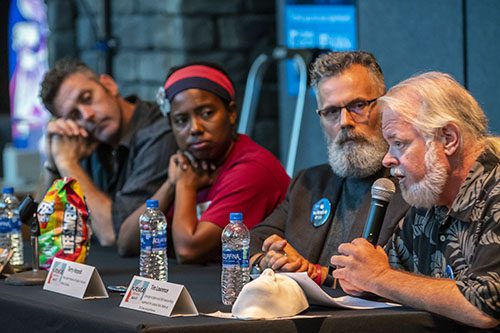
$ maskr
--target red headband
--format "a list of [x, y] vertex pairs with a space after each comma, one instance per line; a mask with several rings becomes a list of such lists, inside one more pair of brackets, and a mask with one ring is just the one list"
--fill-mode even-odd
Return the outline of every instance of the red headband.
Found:
[[[178, 88], [182, 87], [182, 91], [191, 88], [198, 88], [203, 89], [206, 87], [197, 85], [197, 80], [190, 80], [195, 78], [199, 78], [208, 80], [215, 84], [224, 90], [229, 96], [231, 101], [235, 99], [235, 90], [229, 78], [222, 72], [214, 68], [203, 65], [192, 65], [180, 69], [174, 72], [167, 80], [164, 86], [167, 97], [170, 101], [174, 96], [174, 95], [180, 92]], [[174, 94], [169, 94], [170, 89]], [[177, 89], [173, 87], [174, 85], [178, 87]], [[182, 82], [182, 84], [177, 84]], [[210, 91], [210, 89], [205, 89]]]

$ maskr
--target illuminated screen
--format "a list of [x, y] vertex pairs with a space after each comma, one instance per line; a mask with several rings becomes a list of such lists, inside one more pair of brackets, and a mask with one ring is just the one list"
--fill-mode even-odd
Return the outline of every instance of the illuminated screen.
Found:
[[39, 96], [39, 85], [48, 67], [47, 52], [47, 39], [48, 31], [46, 15], [47, 10], [43, 0], [11, 0], [10, 6], [8, 31], [9, 35], [9, 91], [10, 99], [13, 143], [15, 148], [27, 148], [36, 149], [44, 127], [49, 117], [42, 105]]
[[[287, 0], [285, 4], [284, 13], [284, 40], [286, 47], [293, 49], [320, 49], [338, 51], [345, 51], [357, 49], [357, 26], [356, 9], [354, 1], [323, 1]], [[296, 95], [298, 90], [298, 75], [296, 71], [293, 67], [293, 61], [287, 62], [287, 90], [290, 95]]]

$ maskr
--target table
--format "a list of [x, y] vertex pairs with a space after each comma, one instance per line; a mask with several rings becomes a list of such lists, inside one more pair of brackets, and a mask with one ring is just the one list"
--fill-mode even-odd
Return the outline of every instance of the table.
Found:
[[[303, 314], [321, 315], [326, 317], [286, 320], [246, 321], [222, 319], [204, 316], [169, 318], [118, 307], [122, 297], [116, 293], [110, 293], [109, 299], [83, 300], [43, 290], [41, 286], [7, 286], [2, 279], [0, 285], [0, 304], [1, 332], [181, 332], [185, 333], [234, 332], [381, 332], [447, 332], [468, 331], [469, 329], [447, 319], [405, 307], [399, 308], [368, 310], [353, 310], [312, 307]], [[185, 285], [200, 313], [208, 313], [216, 311], [230, 312], [230, 306], [224, 306], [220, 299], [220, 265], [179, 265], [169, 260], [169, 281]], [[103, 248], [93, 245], [87, 263], [96, 267], [105, 285], [128, 285], [134, 274], [138, 274], [138, 258], [120, 258], [114, 248]]]

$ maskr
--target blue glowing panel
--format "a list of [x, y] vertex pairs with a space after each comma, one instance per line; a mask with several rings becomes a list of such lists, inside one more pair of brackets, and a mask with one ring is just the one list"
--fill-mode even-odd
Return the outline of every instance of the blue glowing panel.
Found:
[[290, 5], [285, 8], [285, 26], [286, 46], [293, 49], [316, 48], [343, 51], [356, 49], [357, 45], [356, 40], [356, 11], [354, 5]]
[[[356, 8], [353, 1], [294, 1], [288, 0], [285, 5], [284, 12], [284, 42], [287, 47], [293, 49], [319, 49], [340, 51], [355, 50], [357, 47], [357, 31]], [[298, 90], [298, 73], [293, 67], [293, 62], [289, 61], [286, 66], [287, 78], [287, 90], [289, 95], [296, 95]]]

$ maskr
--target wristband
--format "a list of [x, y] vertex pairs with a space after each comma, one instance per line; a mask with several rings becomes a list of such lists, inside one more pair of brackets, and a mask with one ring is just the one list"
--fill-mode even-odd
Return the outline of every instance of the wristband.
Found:
[[[261, 274], [262, 270], [260, 266], [260, 263], [263, 258], [265, 254], [263, 253], [261, 253], [256, 259], [252, 265], [251, 267], [250, 274], [253, 279], [258, 277]], [[254, 276], [256, 277], [253, 277]]]
[[322, 268], [320, 264], [315, 264], [317, 276], [316, 277], [314, 280], [315, 283], [319, 286], [321, 286], [322, 274]]
[[325, 280], [323, 283], [323, 285], [331, 288], [336, 289], [337, 279], [333, 277], [332, 273], [336, 268], [335, 266], [329, 265], [328, 268], [328, 272]]
[[261, 253], [254, 262], [253, 264], [255, 267], [255, 265], [259, 267], [260, 269], [260, 263], [264, 257], [265, 255], [265, 253]]

